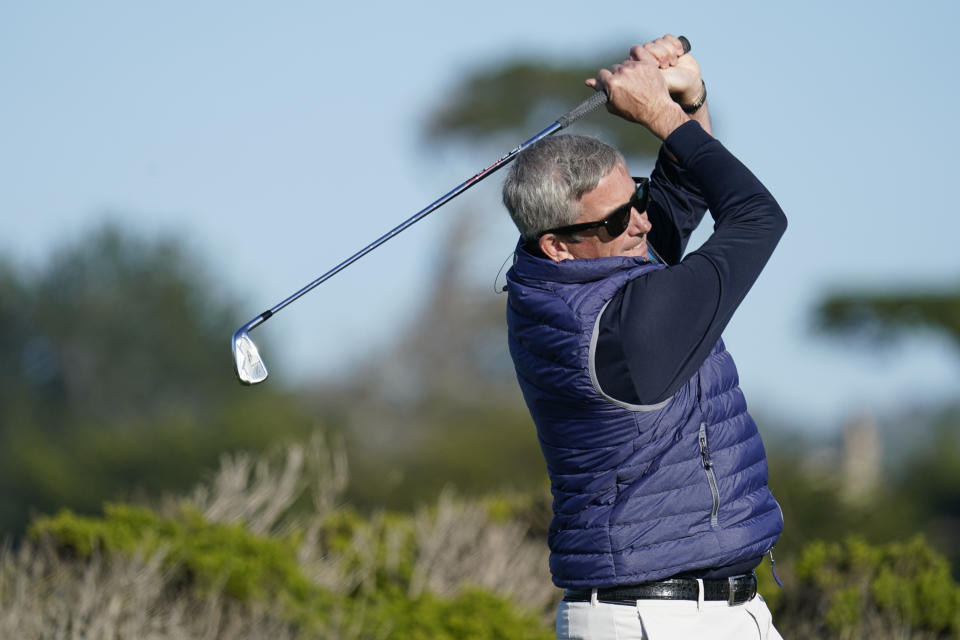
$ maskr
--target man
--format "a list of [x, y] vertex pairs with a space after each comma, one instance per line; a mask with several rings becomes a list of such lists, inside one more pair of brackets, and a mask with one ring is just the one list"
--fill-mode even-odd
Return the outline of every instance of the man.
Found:
[[[664, 142], [651, 179], [632, 179], [621, 154], [597, 140], [576, 136], [549, 137], [521, 153], [504, 181], [504, 202], [522, 235], [508, 279], [508, 321], [510, 348], [521, 388], [536, 426], [551, 479], [554, 514], [549, 533], [553, 581], [566, 591], [557, 616], [558, 638], [779, 638], [762, 598], [756, 597], [755, 567], [772, 548], [782, 528], [782, 514], [768, 487], [764, 448], [739, 388], [736, 368], [719, 335], [768, 260], [787, 224], [781, 209], [760, 182], [712, 136], [704, 86], [696, 60], [682, 53], [680, 41], [670, 35], [631, 49], [630, 58], [586, 82], [609, 95], [608, 111], [644, 126]], [[699, 249], [683, 257], [686, 242], [708, 207], [715, 222], [714, 234]]]

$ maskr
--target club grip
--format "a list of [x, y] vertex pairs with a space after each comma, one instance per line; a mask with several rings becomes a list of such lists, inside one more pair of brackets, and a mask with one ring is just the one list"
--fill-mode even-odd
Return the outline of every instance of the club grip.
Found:
[[597, 90], [594, 94], [559, 118], [557, 121], [561, 128], [565, 128], [571, 124], [594, 110], [608, 101], [608, 95], [602, 90]]
[[[608, 101], [608, 96], [604, 91], [598, 90], [590, 97], [563, 115], [556, 121], [560, 129], [565, 128], [571, 124], [594, 110]], [[683, 35], [677, 37], [680, 40], [684, 54], [689, 53], [691, 46], [690, 41]]]

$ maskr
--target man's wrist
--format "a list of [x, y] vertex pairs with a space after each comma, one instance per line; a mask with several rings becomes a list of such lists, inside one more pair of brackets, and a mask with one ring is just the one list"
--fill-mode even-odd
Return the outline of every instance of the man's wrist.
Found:
[[661, 140], [665, 140], [674, 131], [679, 127], [689, 121], [690, 117], [684, 113], [681, 106], [674, 102], [670, 107], [664, 109], [660, 112], [655, 120], [650, 122], [647, 126], [650, 131]]
[[705, 82], [701, 79], [699, 86], [692, 90], [680, 95], [675, 96], [675, 100], [681, 107], [685, 113], [690, 114], [696, 113], [706, 102], [707, 92]]

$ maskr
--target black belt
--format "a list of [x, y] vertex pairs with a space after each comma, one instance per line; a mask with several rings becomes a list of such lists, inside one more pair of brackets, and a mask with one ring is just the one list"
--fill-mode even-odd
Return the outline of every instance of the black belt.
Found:
[[[696, 579], [670, 579], [661, 581], [597, 589], [597, 600], [605, 603], [635, 605], [637, 600], [699, 600], [699, 586]], [[757, 594], [757, 582], [756, 573], [752, 573], [721, 579], [713, 579], [703, 580], [703, 601], [727, 601], [730, 606], [744, 603], [752, 599]], [[564, 602], [589, 602], [592, 598], [592, 590], [567, 589], [564, 593]]]

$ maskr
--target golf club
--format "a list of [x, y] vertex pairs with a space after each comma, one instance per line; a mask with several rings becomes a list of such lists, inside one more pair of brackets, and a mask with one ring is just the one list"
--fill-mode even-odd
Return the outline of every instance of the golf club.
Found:
[[[259, 383], [267, 378], [268, 372], [257, 347], [250, 337], [249, 332], [263, 323], [285, 307], [352, 264], [356, 261], [425, 217], [451, 200], [509, 163], [522, 151], [540, 140], [565, 128], [607, 102], [608, 97], [604, 91], [597, 91], [594, 95], [563, 115], [550, 125], [509, 152], [492, 164], [459, 185], [392, 229], [276, 305], [255, 317], [234, 332], [231, 343], [236, 373], [241, 383], [251, 385]], [[691, 43], [683, 36], [679, 36], [684, 52], [689, 52]]]

